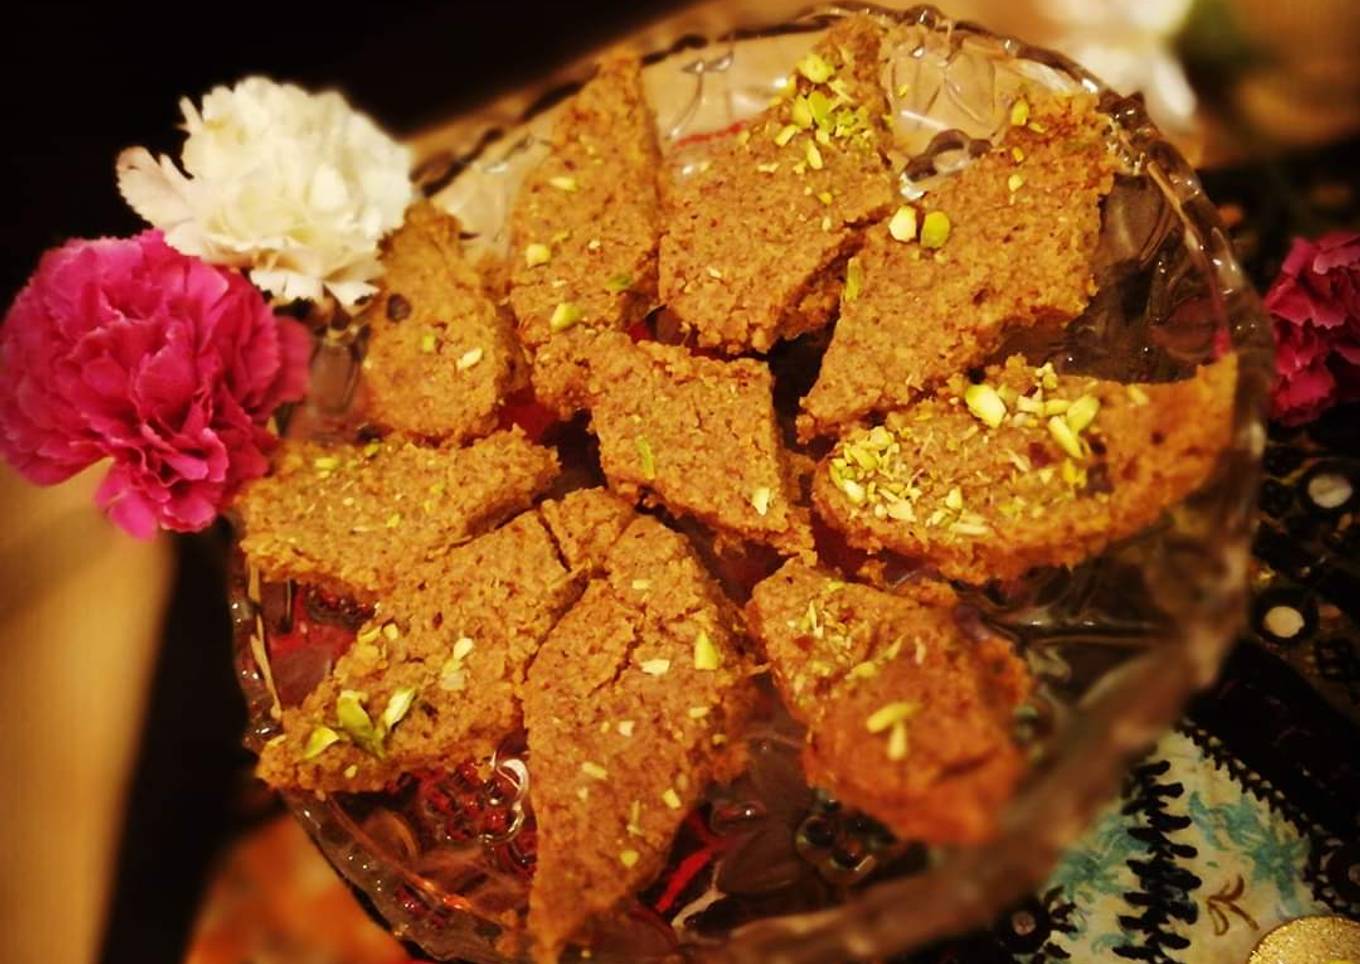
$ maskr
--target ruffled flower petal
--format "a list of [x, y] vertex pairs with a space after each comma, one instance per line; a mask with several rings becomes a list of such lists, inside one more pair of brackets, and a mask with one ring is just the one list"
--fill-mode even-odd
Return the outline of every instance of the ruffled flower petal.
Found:
[[1297, 425], [1314, 419], [1337, 402], [1360, 399], [1360, 232], [1333, 232], [1315, 240], [1296, 239], [1264, 301], [1274, 317], [1277, 380], [1272, 402], [1273, 415], [1286, 424]]
[[205, 96], [199, 110], [187, 99], [181, 102], [187, 136], [178, 165], [164, 156], [156, 160], [144, 147], [123, 151], [116, 164], [120, 192], [136, 212], [163, 231], [168, 245], [215, 264], [249, 269], [253, 281], [280, 301], [321, 299], [327, 291], [348, 308], [370, 293], [381, 268], [376, 255], [382, 237], [400, 225], [413, 196], [409, 153], [335, 92], [312, 95], [295, 86], [251, 76], [230, 87], [216, 87]]
[[104, 458], [113, 463], [95, 499], [113, 521], [136, 536], [149, 537], [159, 528], [190, 532], [207, 526], [244, 481], [264, 474], [274, 438], [263, 426], [279, 403], [300, 399], [305, 391], [310, 337], [300, 323], [275, 316], [257, 290], [238, 274], [208, 265], [168, 247], [158, 231], [125, 240], [76, 241], [48, 253], [9, 311], [0, 330], [0, 454], [29, 479], [40, 484], [55, 483]]

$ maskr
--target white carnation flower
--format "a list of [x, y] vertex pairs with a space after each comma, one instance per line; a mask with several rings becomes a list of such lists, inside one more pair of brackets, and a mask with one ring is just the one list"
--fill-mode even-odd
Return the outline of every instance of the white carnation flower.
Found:
[[164, 233], [170, 246], [211, 263], [248, 269], [251, 281], [280, 300], [320, 299], [325, 289], [347, 308], [375, 290], [370, 281], [379, 275], [378, 246], [383, 236], [400, 225], [412, 197], [409, 153], [335, 92], [315, 94], [261, 77], [248, 77], [231, 88], [217, 87], [204, 97], [201, 112], [187, 98], [180, 101], [187, 136], [181, 155], [182, 170], [164, 154], [157, 160], [144, 147], [125, 150], [116, 161], [119, 191], [135, 211]]

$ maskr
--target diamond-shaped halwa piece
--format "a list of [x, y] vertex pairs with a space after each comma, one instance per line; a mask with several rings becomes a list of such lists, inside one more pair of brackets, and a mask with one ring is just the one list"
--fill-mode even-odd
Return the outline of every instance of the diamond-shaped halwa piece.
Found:
[[739, 619], [684, 538], [650, 517], [639, 517], [613, 546], [606, 561], [606, 577], [594, 582], [549, 636], [531, 670], [525, 704], [538, 849], [537, 865], [530, 895], [529, 926], [541, 959], [550, 959], [595, 916], [651, 881], [664, 864], [675, 832], [712, 781], [730, 779], [739, 760], [736, 743], [753, 702], [749, 662], [740, 650]]
[[1237, 356], [1229, 354], [1182, 381], [1134, 386], [1077, 375], [1055, 375], [1050, 367], [1035, 369], [1018, 356], [987, 370], [985, 381], [975, 386], [956, 376], [937, 395], [888, 415], [883, 425], [849, 431], [819, 466], [812, 486], [819, 514], [856, 546], [871, 551], [888, 550], [928, 562], [948, 578], [976, 584], [1017, 577], [1033, 567], [1074, 565], [1153, 523], [1164, 511], [1206, 482], [1231, 438]]
[[283, 734], [266, 745], [260, 757], [259, 776], [273, 786], [328, 791], [378, 791], [406, 772], [447, 768], [458, 761], [486, 755], [521, 723], [520, 702], [527, 671], [544, 638], [581, 593], [583, 579], [563, 567], [552, 539], [536, 512], [531, 512], [441, 558], [407, 565], [334, 669], [297, 707], [283, 708]]
[[1023, 757], [1011, 734], [1013, 711], [1029, 694], [1029, 673], [1006, 641], [991, 635], [963, 634], [955, 620], [956, 596], [946, 584], [926, 582], [905, 586], [896, 594], [844, 581], [794, 560], [756, 587], [746, 612], [752, 635], [763, 646], [784, 702], [807, 727], [804, 763], [810, 782], [827, 788], [840, 800], [881, 820], [901, 838], [937, 843], [969, 843], [984, 840], [994, 832], [998, 815], [1023, 771]]
[[384, 243], [382, 289], [361, 317], [371, 331], [363, 364], [367, 416], [378, 426], [414, 437], [460, 441], [489, 434], [497, 427], [500, 405], [519, 379], [522, 359], [509, 319], [500, 313], [485, 291], [481, 278], [463, 256], [457, 220], [424, 201], [408, 209], [405, 224]]
[[887, 108], [880, 80], [883, 28], [867, 17], [852, 16], [837, 23], [791, 73], [792, 85], [774, 105], [752, 120], [739, 134], [714, 140], [711, 154], [667, 187], [660, 261], [660, 298], [702, 345], [731, 353], [769, 350], [776, 341], [826, 325], [835, 310], [835, 298], [824, 296], [839, 287], [840, 268], [860, 242], [863, 228], [889, 211], [894, 195], [893, 179], [881, 150], [886, 134], [882, 118]]
[[245, 526], [241, 546], [247, 558], [271, 580], [294, 579], [370, 599], [392, 587], [406, 566], [469, 540], [530, 505], [559, 473], [555, 451], [532, 443], [517, 429], [496, 433], [467, 447], [424, 448], [396, 435], [364, 445], [336, 445], [290, 440], [283, 442], [270, 475], [250, 484], [234, 506]]
[[814, 388], [804, 400], [799, 432], [806, 436], [829, 433], [868, 414], [900, 406], [952, 376], [986, 360], [1013, 329], [1065, 323], [1082, 312], [1094, 290], [1092, 263], [1099, 238], [1102, 200], [1112, 187], [1118, 161], [1106, 142], [1110, 120], [1097, 112], [1093, 98], [1043, 97], [1013, 116], [1026, 124], [1010, 125], [995, 148], [929, 192], [915, 206], [901, 205], [889, 221], [870, 230], [863, 248], [850, 263], [838, 321]]
[[549, 155], [526, 179], [515, 200], [510, 219], [512, 269], [510, 301], [518, 320], [518, 334], [532, 362], [532, 376], [538, 400], [567, 413], [581, 405], [579, 389], [588, 344], [595, 328], [621, 329], [640, 319], [655, 303], [660, 213], [657, 186], [659, 159], [654, 117], [644, 97], [637, 55], [619, 50], [603, 59], [594, 78], [564, 105], [553, 132]]
[[611, 488], [628, 498], [654, 500], [676, 514], [691, 516], [723, 534], [770, 545], [785, 553], [808, 551], [812, 544], [807, 510], [798, 503], [798, 494], [774, 414], [772, 374], [766, 364], [748, 359], [726, 361], [696, 356], [682, 347], [646, 342], [635, 344], [619, 333], [593, 359], [590, 386], [592, 426], [600, 441], [600, 459]]

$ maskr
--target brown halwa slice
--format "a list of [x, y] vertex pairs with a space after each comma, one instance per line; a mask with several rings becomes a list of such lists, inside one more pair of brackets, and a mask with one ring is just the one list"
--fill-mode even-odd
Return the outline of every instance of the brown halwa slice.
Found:
[[607, 342], [610, 350], [596, 352], [590, 384], [592, 426], [599, 439], [601, 464], [612, 489], [630, 499], [642, 497], [657, 501], [676, 514], [692, 516], [720, 533], [773, 546], [785, 554], [809, 550], [812, 544], [807, 510], [799, 504], [773, 408], [773, 378], [767, 365], [750, 359], [726, 361], [695, 356], [682, 347], [646, 342], [636, 344], [620, 333]]
[[666, 222], [660, 248], [660, 297], [701, 345], [731, 353], [772, 348], [775, 341], [823, 326], [834, 313], [840, 266], [860, 242], [863, 227], [889, 211], [894, 195], [892, 176], [883, 155], [885, 99], [880, 82], [880, 49], [885, 31], [866, 16], [853, 16], [838, 22], [791, 73], [792, 87], [737, 135], [715, 140], [711, 156], [667, 187]]
[[1018, 356], [987, 370], [985, 383], [973, 387], [957, 376], [934, 397], [888, 415], [883, 425], [849, 431], [820, 465], [814, 480], [814, 502], [820, 514], [855, 546], [872, 551], [885, 549], [929, 562], [948, 578], [973, 583], [1018, 577], [1032, 567], [1073, 565], [1143, 528], [1206, 481], [1231, 437], [1237, 358], [1230, 354], [1178, 382], [1130, 385], [1032, 368]]
[[382, 260], [384, 266], [383, 289], [361, 316], [371, 332], [362, 368], [367, 392], [367, 416], [375, 424], [413, 437], [460, 441], [488, 434], [497, 427], [499, 408], [516, 381], [521, 358], [512, 327], [485, 292], [481, 278], [463, 256], [457, 219], [422, 201], [408, 210], [404, 225], [385, 242]]
[[530, 442], [518, 428], [493, 434], [466, 447], [425, 448], [397, 436], [363, 445], [334, 445], [290, 440], [283, 442], [270, 475], [248, 485], [235, 506], [245, 527], [241, 545], [247, 558], [272, 580], [294, 579], [353, 592], [368, 600], [392, 586], [406, 566], [484, 533], [504, 519], [527, 508], [559, 473], [555, 451]]
[[932, 843], [974, 843], [994, 834], [997, 815], [1023, 773], [1023, 757], [1010, 732], [1014, 709], [1027, 697], [1030, 682], [1027, 670], [1005, 641], [988, 635], [978, 642], [965, 638], [954, 621], [955, 594], [943, 583], [919, 583], [894, 594], [847, 582], [793, 560], [756, 587], [746, 610], [752, 636], [762, 643], [784, 702], [808, 728], [803, 760], [810, 782], [828, 788], [838, 799], [881, 820], [901, 838]]
[[532, 361], [532, 378], [538, 400], [567, 413], [581, 406], [579, 390], [588, 345], [596, 328], [620, 329], [640, 319], [656, 300], [656, 260], [660, 218], [657, 185], [659, 155], [653, 114], [644, 96], [637, 55], [619, 50], [603, 59], [594, 78], [565, 104], [553, 130], [550, 155], [527, 177], [515, 200], [510, 219], [512, 269], [510, 301], [518, 320], [519, 337]]
[[381, 790], [399, 775], [427, 768], [442, 769], [486, 755], [521, 723], [519, 701], [528, 667], [546, 634], [580, 594], [582, 579], [563, 568], [552, 540], [537, 514], [531, 512], [439, 559], [403, 567], [398, 585], [383, 597], [374, 616], [325, 680], [297, 707], [283, 709], [283, 734], [263, 748], [258, 773], [272, 786], [327, 791]]
[[869, 232], [864, 246], [848, 268], [840, 316], [814, 388], [803, 401], [802, 435], [827, 434], [870, 413], [899, 407], [953, 375], [988, 359], [1009, 330], [1065, 323], [1082, 312], [1094, 290], [1092, 262], [1099, 239], [1102, 199], [1111, 189], [1118, 162], [1107, 145], [1108, 118], [1097, 112], [1094, 98], [1084, 96], [1022, 100], [1012, 118], [1026, 123], [1009, 125], [999, 143], [956, 176], [944, 180], [915, 204]]
[[538, 959], [551, 961], [570, 938], [587, 939], [581, 929], [593, 918], [644, 886], [664, 865], [675, 831], [712, 781], [730, 780], [739, 761], [736, 743], [754, 700], [748, 662], [741, 652], [737, 617], [684, 539], [649, 517], [638, 517], [609, 552], [606, 578], [595, 581], [549, 636], [531, 670], [525, 704], [532, 777], [532, 799], [538, 827], [538, 860], [530, 894], [529, 925]]
[[637, 516], [631, 504], [603, 488], [574, 490], [560, 499], [546, 501], [540, 507], [540, 512], [568, 568], [574, 571], [585, 571], [595, 574], [602, 570], [609, 551], [622, 533]]

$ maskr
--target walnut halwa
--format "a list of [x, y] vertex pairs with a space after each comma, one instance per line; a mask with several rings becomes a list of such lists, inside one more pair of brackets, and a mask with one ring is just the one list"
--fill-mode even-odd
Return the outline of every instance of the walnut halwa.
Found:
[[275, 458], [272, 474], [247, 488], [234, 507], [244, 527], [241, 546], [247, 558], [270, 579], [333, 585], [368, 599], [392, 587], [403, 568], [482, 534], [510, 516], [529, 507], [559, 473], [556, 452], [530, 442], [520, 430], [498, 432], [463, 448], [449, 445], [432, 449], [396, 436], [356, 446], [287, 440]]
[[579, 407], [588, 347], [597, 329], [622, 329], [640, 318], [655, 303], [659, 220], [657, 185], [659, 158], [654, 119], [642, 92], [639, 60], [622, 49], [603, 59], [594, 78], [566, 105], [555, 126], [548, 157], [530, 174], [518, 194], [510, 219], [512, 269], [510, 302], [518, 321], [518, 335], [532, 361], [532, 379], [539, 399], [568, 414]]
[[1019, 356], [986, 371], [986, 380], [974, 385], [958, 375], [934, 397], [890, 414], [882, 425], [848, 432], [820, 465], [814, 481], [814, 497], [820, 513], [856, 545], [873, 550], [884, 548], [929, 562], [948, 578], [974, 583], [1013, 578], [1036, 566], [1075, 564], [1152, 523], [1165, 509], [1205, 483], [1230, 438], [1237, 358], [1229, 354], [1186, 380], [1161, 384], [1128, 385], [1028, 366]]
[[695, 171], [669, 184], [666, 201], [666, 224], [660, 247], [660, 299], [701, 344], [732, 354], [751, 349], [766, 351], [778, 340], [820, 327], [830, 321], [836, 302], [825, 293], [839, 288], [839, 269], [858, 244], [864, 228], [889, 210], [893, 196], [893, 176], [884, 157], [886, 96], [879, 82], [883, 29], [866, 17], [849, 17], [837, 24], [792, 72], [790, 85], [772, 108], [754, 118], [739, 134], [726, 137]]
[[1091, 263], [1099, 236], [1101, 199], [1110, 191], [1118, 164], [1106, 143], [1110, 121], [1095, 110], [1094, 99], [1084, 95], [1068, 98], [1047, 96], [1018, 101], [999, 144], [913, 204], [900, 201], [891, 218], [869, 231], [864, 247], [849, 264], [839, 320], [812, 391], [804, 400], [800, 429], [805, 435], [826, 434], [869, 413], [897, 407], [987, 358], [1011, 329], [1067, 323], [1083, 310], [1093, 292]]
[[[1087, 94], [1020, 93], [989, 149], [919, 193], [900, 182], [884, 75], [898, 35], [875, 17], [843, 16], [788, 70], [789, 84], [751, 121], [663, 153], [641, 61], [616, 51], [558, 112], [544, 159], [528, 173], [508, 219], [509, 254], [482, 252], [496, 277], [480, 278], [464, 257], [457, 220], [422, 202], [384, 247], [382, 289], [362, 315], [369, 332], [361, 395], [373, 442], [285, 442], [268, 477], [251, 484], [238, 501], [246, 557], [267, 579], [323, 589], [371, 615], [301, 704], [280, 707], [282, 732], [263, 749], [259, 774], [274, 786], [328, 793], [414, 793], [468, 762], [522, 769], [525, 811], [457, 851], [471, 873], [498, 880], [505, 867], [490, 837], [516, 834], [516, 878], [493, 913], [506, 952], [554, 961], [572, 944], [607, 953], [612, 928], [669, 863], [682, 826], [707, 827], [706, 804], [748, 768], [748, 738], [798, 749], [804, 781], [879, 821], [904, 842], [974, 845], [993, 837], [1026, 769], [1014, 722], [1034, 684], [1022, 652], [977, 617], [975, 587], [1081, 561], [1147, 526], [1209, 479], [1232, 432], [1237, 360], [1230, 353], [1181, 381], [1126, 386], [1018, 357], [987, 367], [1016, 329], [1057, 331], [1087, 309], [1104, 199], [1122, 166], [1109, 148], [1110, 122]], [[526, 356], [534, 396], [519, 393]]]
[[488, 434], [498, 426], [498, 413], [505, 396], [516, 385], [523, 360], [511, 326], [485, 292], [482, 279], [463, 256], [458, 220], [422, 201], [408, 211], [405, 225], [387, 240], [382, 257], [384, 272], [381, 291], [361, 316], [370, 333], [363, 368], [369, 419], [376, 425], [416, 438], [462, 441]]

